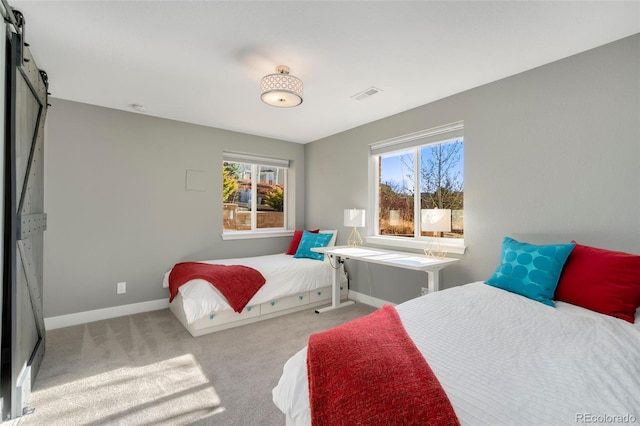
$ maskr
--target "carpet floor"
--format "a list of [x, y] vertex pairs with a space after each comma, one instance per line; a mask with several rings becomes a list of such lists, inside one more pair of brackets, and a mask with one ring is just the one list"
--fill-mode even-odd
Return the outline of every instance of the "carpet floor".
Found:
[[285, 424], [285, 417], [272, 402], [271, 390], [276, 386], [286, 360], [305, 345], [311, 333], [324, 330], [373, 312], [375, 308], [360, 303], [319, 315], [311, 309], [257, 323], [194, 338], [183, 327], [168, 309], [127, 316], [48, 331], [45, 356], [28, 404], [33, 412], [18, 418], [17, 425], [232, 425], [280, 426]]

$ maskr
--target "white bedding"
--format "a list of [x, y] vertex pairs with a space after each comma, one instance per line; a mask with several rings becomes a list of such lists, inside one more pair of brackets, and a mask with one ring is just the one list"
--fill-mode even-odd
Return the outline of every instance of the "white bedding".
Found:
[[[619, 319], [603, 315], [562, 302], [556, 302], [556, 309], [479, 282], [446, 290], [408, 301], [396, 307], [407, 331], [425, 357], [447, 394], [462, 425], [572, 425], [588, 423], [640, 423], [640, 327]], [[310, 425], [310, 419], [306, 370], [306, 347], [287, 361], [281, 378], [273, 393], [274, 403], [297, 425]]]
[[[265, 278], [266, 282], [250, 301], [248, 306], [254, 305], [278, 299], [282, 297], [331, 285], [333, 277], [334, 270], [330, 262], [304, 258], [295, 258], [291, 255], [281, 254], [253, 257], [216, 260], [201, 262], [204, 263], [230, 265], [244, 265], [260, 271]], [[188, 282], [178, 289], [182, 297], [187, 320], [189, 324], [212, 313], [231, 308], [224, 297], [207, 281], [200, 279], [196, 279]], [[163, 286], [168, 287], [169, 270], [164, 277]], [[346, 277], [342, 273], [343, 282], [346, 282]]]

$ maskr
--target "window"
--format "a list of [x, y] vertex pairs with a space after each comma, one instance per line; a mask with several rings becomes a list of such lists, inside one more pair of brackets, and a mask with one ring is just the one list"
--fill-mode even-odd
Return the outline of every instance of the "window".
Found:
[[[376, 213], [375, 227], [372, 242], [410, 247], [421, 247], [433, 236], [441, 238], [441, 242], [464, 248], [464, 151], [463, 124], [460, 122], [372, 144], [371, 151], [374, 186], [371, 193], [375, 195], [371, 206]], [[422, 228], [428, 226], [426, 219], [435, 209], [451, 211], [450, 229], [434, 233]]]
[[280, 229], [286, 229], [287, 223], [287, 174], [289, 166], [289, 160], [272, 159], [242, 154], [224, 152], [222, 169], [223, 175], [223, 227], [224, 233], [228, 233]]

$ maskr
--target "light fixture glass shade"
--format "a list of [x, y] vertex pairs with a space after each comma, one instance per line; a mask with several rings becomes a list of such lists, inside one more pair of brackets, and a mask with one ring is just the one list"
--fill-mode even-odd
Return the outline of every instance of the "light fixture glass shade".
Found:
[[303, 84], [301, 80], [296, 77], [289, 74], [289, 68], [283, 65], [279, 65], [276, 69], [276, 73], [267, 75], [261, 79], [261, 100], [269, 105], [279, 107], [294, 107], [300, 105], [303, 100]]
[[422, 231], [427, 232], [451, 232], [451, 209], [421, 209], [421, 217]]
[[365, 227], [365, 210], [361, 209], [344, 209], [344, 226], [353, 227]]

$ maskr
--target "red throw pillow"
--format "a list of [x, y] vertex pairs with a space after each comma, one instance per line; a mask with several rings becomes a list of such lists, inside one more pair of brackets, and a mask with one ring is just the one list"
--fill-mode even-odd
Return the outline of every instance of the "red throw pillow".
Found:
[[627, 253], [608, 250], [576, 244], [565, 264], [555, 294], [555, 299], [583, 307], [604, 314], [616, 317], [633, 323], [636, 310], [640, 305], [640, 256]]
[[[289, 248], [286, 253], [288, 255], [295, 255], [303, 235], [303, 230], [295, 230]], [[317, 230], [308, 230], [308, 232], [313, 233], [318, 233], [320, 229], [315, 229]]]

